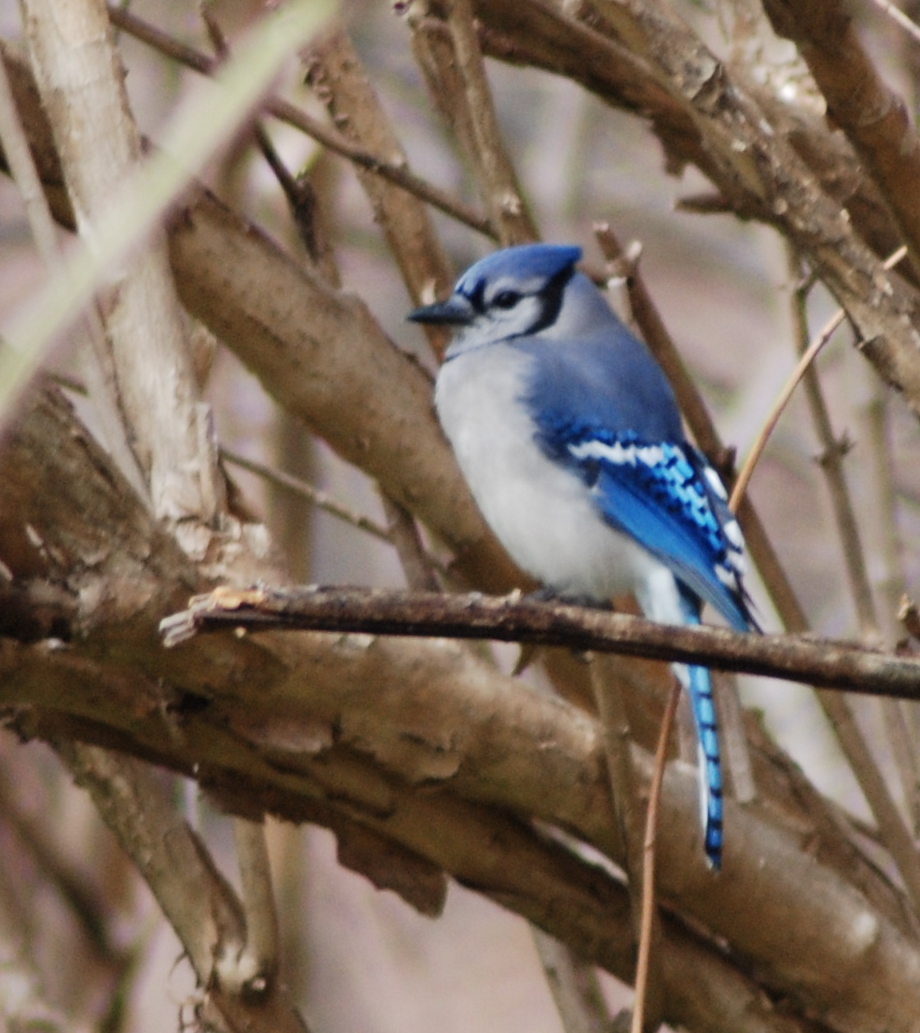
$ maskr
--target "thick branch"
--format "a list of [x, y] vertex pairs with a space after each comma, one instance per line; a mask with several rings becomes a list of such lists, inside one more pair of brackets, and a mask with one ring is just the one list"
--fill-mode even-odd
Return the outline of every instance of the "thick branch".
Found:
[[[64, 404], [44, 399], [0, 452], [4, 504], [0, 518], [0, 557], [22, 582], [52, 579], [72, 596], [78, 614], [69, 624], [70, 645], [3, 643], [0, 653], [2, 704], [12, 709], [22, 734], [78, 737], [178, 768], [225, 792], [222, 799], [251, 815], [270, 808], [292, 819], [359, 824], [373, 834], [475, 885], [493, 887], [497, 898], [599, 957], [613, 941], [595, 942], [596, 921], [566, 920], [564, 907], [512, 892], [498, 880], [511, 855], [475, 857], [472, 846], [441, 833], [448, 827], [461, 839], [471, 829], [455, 817], [470, 805], [500, 824], [513, 814], [564, 828], [623, 863], [617, 847], [596, 722], [581, 711], [503, 676], [453, 642], [332, 634], [204, 636], [178, 650], [163, 650], [153, 631], [158, 617], [177, 605], [177, 595], [204, 588], [200, 575], [138, 503]], [[904, 920], [903, 899], [847, 840], [845, 819], [816, 795], [781, 756], [761, 745], [754, 753], [762, 804], [728, 807], [725, 877], [714, 879], [701, 861], [693, 769], [672, 764], [666, 781], [660, 851], [661, 889], [670, 906], [717, 935], [766, 975], [762, 986], [803, 1003], [841, 1031], [882, 1027], [908, 1033], [919, 1009], [920, 960]], [[649, 779], [649, 756], [638, 749], [633, 756], [642, 780]], [[720, 992], [708, 981], [699, 993], [721, 1003]], [[681, 954], [684, 978], [696, 962]], [[762, 921], [773, 912], [785, 916], [781, 924]], [[719, 1012], [726, 1028], [742, 1028]]]
[[[99, 304], [107, 345], [102, 368], [112, 368], [114, 392], [128, 438], [149, 484], [155, 513], [174, 520], [192, 517], [206, 523], [216, 515], [220, 480], [214, 455], [201, 448], [201, 411], [189, 345], [168, 262], [165, 234], [156, 230], [137, 254], [108, 279]], [[109, 35], [108, 18], [103, 0], [69, 0], [65, 3], [25, 0], [23, 7], [34, 71], [51, 124], [81, 235], [93, 243], [104, 212], [119, 188], [141, 164], [141, 141], [129, 109], [120, 62]]]
[[908, 116], [903, 100], [884, 83], [856, 33], [850, 14], [839, 0], [809, 0], [808, 4], [792, 3], [787, 0], [764, 0], [763, 6], [776, 32], [796, 43], [827, 103], [829, 116], [844, 131], [879, 186], [898, 224], [916, 267], [920, 269], [920, 207], [915, 203], [920, 189], [920, 142]]

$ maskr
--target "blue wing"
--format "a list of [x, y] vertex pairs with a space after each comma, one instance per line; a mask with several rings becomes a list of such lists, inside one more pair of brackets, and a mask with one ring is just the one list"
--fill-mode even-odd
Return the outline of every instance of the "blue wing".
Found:
[[702, 455], [684, 440], [679, 414], [668, 380], [645, 346], [608, 310], [609, 322], [602, 332], [565, 343], [532, 339], [519, 347], [534, 354], [533, 378], [525, 399], [537, 426], [536, 441], [549, 457], [572, 468], [590, 488], [599, 512], [610, 525], [627, 534], [663, 562], [689, 591], [715, 607], [732, 626], [741, 631], [755, 626], [743, 585], [743, 541], [739, 526], [728, 508], [722, 483]]
[[566, 448], [586, 482], [592, 485], [592, 494], [604, 518], [615, 528], [628, 534], [671, 569], [678, 581], [702, 601], [710, 603], [736, 630], [747, 630], [755, 626], [743, 585], [743, 541], [738, 524], [719, 494], [720, 482], [696, 450], [685, 443], [645, 443], [631, 433], [616, 436], [607, 432], [597, 432], [581, 440], [571, 440]]
[[556, 460], [573, 466], [589, 489], [601, 515], [613, 527], [634, 539], [670, 569], [681, 585], [699, 599], [711, 604], [735, 629], [746, 630], [756, 627], [743, 584], [743, 541], [738, 523], [727, 507], [721, 482], [700, 454], [685, 441], [645, 441], [632, 431], [616, 433], [611, 430], [543, 417], [538, 439], [545, 451]]

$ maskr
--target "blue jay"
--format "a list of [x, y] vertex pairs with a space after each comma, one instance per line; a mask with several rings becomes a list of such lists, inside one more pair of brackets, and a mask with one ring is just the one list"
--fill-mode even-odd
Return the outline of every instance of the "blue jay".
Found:
[[[582, 253], [578, 247], [536, 244], [504, 249], [476, 263], [460, 278], [450, 299], [412, 311], [411, 321], [449, 326], [454, 334], [436, 382], [435, 403], [443, 427], [482, 514], [517, 564], [559, 595], [607, 603], [615, 596], [632, 591], [647, 617], [666, 623], [699, 624], [703, 603], [710, 603], [734, 629], [756, 628], [743, 582], [743, 539], [718, 474], [686, 439], [670, 384], [649, 351], [614, 314], [590, 280], [574, 268]], [[674, 665], [677, 676], [690, 693], [698, 733], [704, 845], [711, 866], [720, 868], [722, 853], [723, 792], [719, 740], [709, 670], [698, 666]]]

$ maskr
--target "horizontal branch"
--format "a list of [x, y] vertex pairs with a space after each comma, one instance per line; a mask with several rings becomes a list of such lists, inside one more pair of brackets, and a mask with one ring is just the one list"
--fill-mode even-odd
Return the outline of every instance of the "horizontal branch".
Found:
[[607, 652], [670, 661], [692, 662], [829, 688], [910, 699], [920, 698], [920, 660], [883, 653], [854, 644], [800, 635], [764, 635], [744, 634], [713, 627], [681, 627], [664, 625], [629, 615], [556, 602], [548, 603], [520, 596], [490, 597], [475, 593], [461, 595], [347, 588], [307, 587], [283, 590], [263, 588], [241, 591], [224, 588], [191, 599], [188, 609], [164, 619], [159, 626], [166, 646], [176, 645], [198, 632], [230, 627], [254, 630], [304, 630], [354, 632], [403, 636], [488, 639]]

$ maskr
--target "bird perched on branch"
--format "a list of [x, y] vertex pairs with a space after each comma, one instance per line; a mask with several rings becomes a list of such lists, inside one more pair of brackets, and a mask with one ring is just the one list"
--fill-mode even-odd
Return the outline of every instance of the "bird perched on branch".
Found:
[[[501, 250], [474, 264], [459, 280], [450, 299], [412, 311], [411, 321], [449, 326], [454, 335], [437, 379], [435, 398], [439, 418], [482, 513], [515, 562], [557, 594], [602, 603], [632, 591], [648, 618], [667, 623], [699, 624], [703, 603], [711, 604], [735, 630], [756, 628], [743, 582], [743, 539], [718, 474], [686, 439], [670, 385], [648, 349], [620, 321], [590, 280], [574, 268], [582, 253], [578, 247], [535, 244]], [[675, 673], [690, 693], [698, 734], [705, 852], [713, 868], [722, 865], [723, 786], [717, 721], [708, 668], [675, 664]]]

